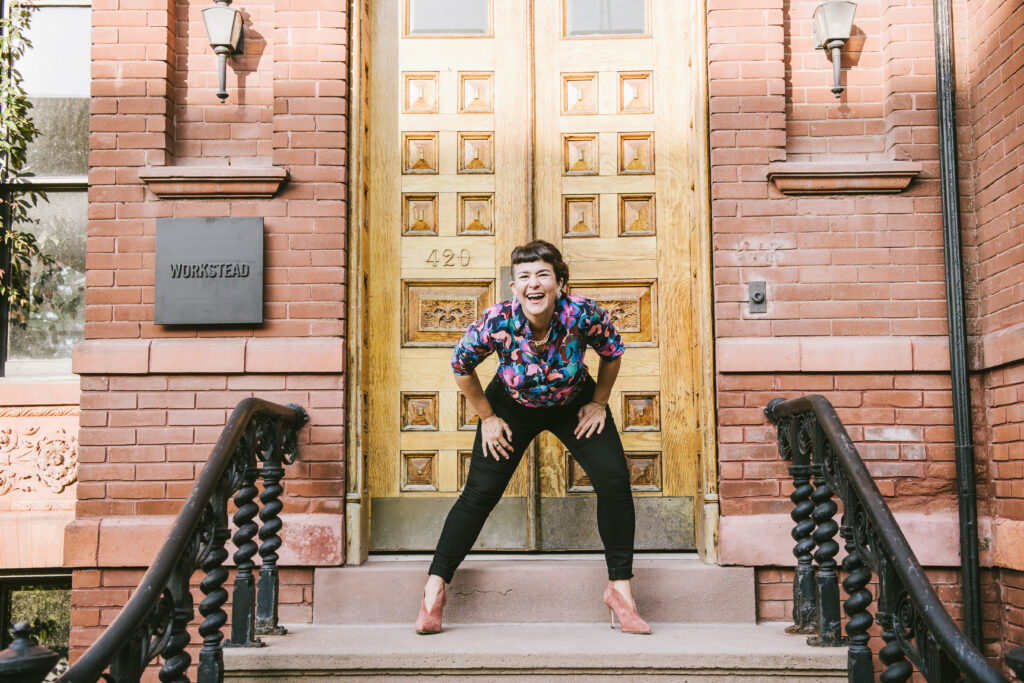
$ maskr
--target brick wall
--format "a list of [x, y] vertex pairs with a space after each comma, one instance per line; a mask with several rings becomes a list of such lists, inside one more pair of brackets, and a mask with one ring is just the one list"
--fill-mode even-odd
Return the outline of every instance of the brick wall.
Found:
[[970, 49], [959, 57], [968, 71], [966, 87], [970, 106], [968, 119], [971, 127], [974, 192], [972, 205], [976, 232], [972, 235], [976, 261], [969, 274], [979, 306], [979, 332], [985, 334], [1024, 324], [1024, 191], [1020, 169], [1024, 161], [1024, 129], [1020, 124], [1024, 111], [1024, 6], [1011, 0], [984, 0], [970, 3], [966, 25]]
[[[928, 72], [925, 63], [933, 59], [930, 41], [919, 41], [921, 16], [930, 24], [930, 5], [924, 3], [907, 18], [904, 42], [890, 41], [882, 52], [874, 37], [854, 45], [863, 52], [850, 54], [850, 67], [842, 76], [854, 85], [837, 101], [829, 90], [830, 64], [809, 38], [810, 16], [816, 3], [766, 2], [759, 8], [712, 0], [709, 9], [709, 79], [716, 334], [720, 337], [847, 336], [940, 336], [945, 334], [940, 209], [938, 199], [934, 101], [934, 66]], [[769, 163], [810, 159], [830, 166], [880, 156], [891, 160], [919, 161], [923, 171], [905, 192], [895, 195], [784, 196], [766, 177]], [[912, 120], [908, 139], [896, 153], [890, 140], [883, 155], [878, 125], [881, 95], [875, 84], [886, 74], [879, 64], [909, 61], [921, 73], [908, 83], [922, 85], [927, 75], [932, 99], [907, 96], [913, 113], [897, 115], [893, 122]], [[746, 284], [753, 279], [768, 282], [768, 313], [752, 315], [746, 312]], [[879, 3], [859, 3], [857, 26], [876, 27]]]
[[343, 439], [344, 402], [343, 378], [336, 375], [238, 375], [223, 376], [205, 375], [165, 375], [84, 377], [82, 399], [83, 422], [80, 433], [79, 476], [77, 518], [176, 514], [212, 450], [235, 404], [251, 395], [282, 404], [295, 403], [307, 408], [312, 423], [299, 432], [300, 460], [288, 467], [283, 500], [286, 513], [341, 513], [344, 486]]
[[[932, 512], [955, 509], [956, 503], [951, 404], [948, 375], [908, 374], [855, 374], [847, 375], [779, 374], [772, 376], [724, 375], [719, 378], [720, 487], [723, 516], [790, 512], [792, 484], [785, 461], [778, 454], [774, 426], [766, 424], [762, 410], [773, 397], [789, 398], [811, 393], [820, 393], [830, 400], [893, 511]], [[983, 460], [979, 465], [979, 491], [983, 491], [987, 477]], [[980, 385], [974, 395], [981, 401]], [[979, 440], [985, 431], [979, 428]]]
[[851, 158], [886, 158], [886, 121], [883, 115], [885, 74], [882, 67], [886, 56], [881, 48], [883, 39], [880, 3], [857, 3], [856, 29], [842, 52], [843, 84], [848, 89], [845, 101], [838, 108], [831, 89], [833, 82], [831, 57], [822, 50], [815, 50], [811, 18], [818, 3], [811, 0], [792, 0], [783, 4], [786, 74], [786, 159], [790, 161], [827, 159], [840, 155]]

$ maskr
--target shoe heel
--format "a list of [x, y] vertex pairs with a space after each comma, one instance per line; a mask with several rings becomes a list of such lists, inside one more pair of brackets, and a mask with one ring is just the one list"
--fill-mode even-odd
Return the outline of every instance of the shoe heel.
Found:
[[615, 629], [616, 626], [615, 621], [615, 616], [613, 610], [609, 607], [610, 628]]

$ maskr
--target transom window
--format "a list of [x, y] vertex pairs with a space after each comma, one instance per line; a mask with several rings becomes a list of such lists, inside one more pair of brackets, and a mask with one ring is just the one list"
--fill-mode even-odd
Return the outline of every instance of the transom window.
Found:
[[565, 32], [566, 37], [630, 35], [647, 35], [646, 5], [648, 0], [564, 0]]
[[409, 36], [435, 36], [450, 35], [481, 36], [490, 35], [490, 0], [407, 0], [406, 31]]

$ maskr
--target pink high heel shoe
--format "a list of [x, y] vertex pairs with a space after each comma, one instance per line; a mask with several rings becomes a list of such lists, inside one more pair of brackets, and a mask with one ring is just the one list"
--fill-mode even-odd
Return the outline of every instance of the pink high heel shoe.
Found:
[[435, 600], [431, 608], [427, 609], [425, 596], [424, 596], [415, 625], [415, 629], [417, 633], [422, 635], [439, 633], [442, 629], [442, 614], [447, 598], [447, 591], [442, 587], [440, 594]]
[[630, 605], [622, 595], [614, 587], [610, 581], [604, 592], [604, 603], [608, 606], [610, 619], [612, 628], [615, 628], [615, 618], [619, 619], [621, 632], [632, 634], [650, 634], [651, 630], [647, 623], [640, 617], [634, 605]]

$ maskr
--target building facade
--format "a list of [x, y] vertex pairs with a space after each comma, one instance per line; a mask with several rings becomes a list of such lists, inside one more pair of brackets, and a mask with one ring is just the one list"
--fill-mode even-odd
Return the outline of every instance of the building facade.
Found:
[[[534, 236], [560, 245], [571, 267], [570, 289], [603, 303], [624, 333], [628, 353], [610, 406], [621, 429], [640, 512], [639, 548], [698, 552], [706, 562], [756, 567], [759, 618], [787, 620], [791, 601], [790, 480], [763, 410], [771, 398], [821, 392], [832, 401], [945, 601], [959, 613], [958, 534], [946, 314], [932, 4], [920, 0], [859, 2], [851, 39], [842, 52], [842, 95], [832, 95], [832, 62], [814, 46], [810, 0], [585, 2], [581, 0], [331, 3], [289, 0], [239, 2], [244, 19], [243, 51], [229, 59], [226, 103], [217, 100], [217, 61], [206, 40], [199, 2], [93, 0], [84, 339], [73, 348], [73, 380], [7, 377], [0, 388], [11, 426], [59, 419], [78, 472], [58, 505], [29, 492], [1, 511], [23, 545], [1, 565], [13, 573], [64, 566], [73, 573], [72, 650], [87, 647], [123, 604], [154, 554], [235, 403], [250, 395], [304, 406], [312, 417], [285, 486], [282, 621], [310, 621], [314, 567], [361, 563], [370, 552], [411, 552], [432, 548], [443, 515], [462, 485], [476, 418], [449, 378], [449, 349], [484, 306], [507, 297], [508, 252]], [[1010, 0], [972, 0], [954, 5], [961, 212], [978, 484], [986, 651], [992, 656], [1024, 641], [1024, 557], [1021, 423], [1024, 419], [1024, 134], [1024, 8]], [[162, 326], [155, 312], [159, 232], [196, 218], [263, 218], [263, 323]], [[482, 548], [511, 551], [579, 551], [596, 545], [574, 522], [592, 517], [593, 496], [572, 458], [554, 439], [541, 439], [481, 538]], [[764, 285], [764, 312], [749, 305], [757, 282]]]

